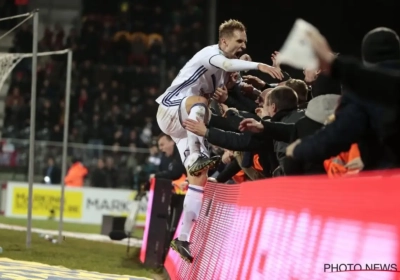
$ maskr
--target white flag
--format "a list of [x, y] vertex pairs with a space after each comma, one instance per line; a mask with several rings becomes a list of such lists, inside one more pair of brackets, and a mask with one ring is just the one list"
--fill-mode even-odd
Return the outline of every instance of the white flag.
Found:
[[281, 64], [285, 64], [299, 69], [319, 69], [319, 63], [318, 59], [315, 54], [310, 42], [307, 36], [307, 32], [311, 31], [318, 32], [318, 30], [312, 25], [305, 21], [301, 19], [297, 19], [291, 31], [279, 53], [277, 57], [277, 61]]

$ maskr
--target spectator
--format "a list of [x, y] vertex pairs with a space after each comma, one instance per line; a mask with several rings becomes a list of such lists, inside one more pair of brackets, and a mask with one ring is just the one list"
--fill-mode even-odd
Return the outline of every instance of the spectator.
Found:
[[[298, 105], [298, 100], [297, 93], [293, 89], [286, 86], [276, 88], [267, 94], [265, 102], [264, 109], [268, 114], [271, 118], [272, 122], [294, 123], [304, 116], [304, 111], [297, 109]], [[274, 176], [279, 176], [283, 174], [285, 154], [287, 143], [274, 140], [274, 149], [277, 155], [278, 161], [279, 161], [280, 169], [274, 171]]]
[[64, 179], [66, 185], [70, 187], [83, 187], [84, 183], [84, 179], [87, 175], [88, 174], [88, 170], [81, 162], [78, 158], [74, 158], [65, 178]]
[[90, 184], [94, 187], [107, 188], [108, 184], [108, 175], [106, 170], [105, 169], [105, 165], [103, 159], [98, 159], [97, 163], [97, 167], [92, 171], [91, 175], [91, 179]]
[[[312, 135], [324, 126], [337, 107], [340, 101], [341, 89], [341, 85], [337, 82], [329, 78], [320, 75], [316, 80], [313, 87], [313, 99], [308, 104], [305, 114], [305, 116], [295, 123], [291, 134], [290, 143], [302, 138]], [[285, 159], [284, 168], [286, 175], [305, 175], [322, 174], [326, 172], [322, 162], [313, 162], [308, 160], [302, 161], [297, 161], [289, 159]]]
[[44, 171], [44, 177], [43, 182], [46, 184], [52, 184], [50, 185], [60, 184], [61, 182], [61, 169], [55, 164], [54, 159], [55, 158], [49, 157], [47, 161], [48, 166], [47, 167]]
[[105, 186], [108, 188], [117, 188], [118, 186], [118, 171], [115, 165], [114, 166], [114, 161], [112, 157], [107, 157], [106, 160], [106, 164], [104, 169], [106, 174], [106, 182]]
[[151, 177], [167, 179], [174, 180], [181, 178], [183, 174], [186, 175], [186, 171], [183, 165], [181, 157], [177, 148], [174, 142], [169, 135], [161, 134], [158, 139], [158, 143], [159, 149], [165, 156], [171, 159], [167, 169], [161, 171], [151, 175]]
[[[315, 134], [307, 137], [301, 142], [297, 141], [291, 148], [295, 147], [293, 157], [298, 160], [309, 159], [317, 162], [337, 155], [341, 152], [348, 151], [353, 143], [357, 143], [360, 150], [362, 160], [365, 166], [365, 170], [395, 167], [399, 164], [399, 151], [397, 143], [399, 136], [397, 113], [399, 109], [398, 104], [381, 105], [364, 98], [359, 98], [362, 93], [358, 92], [362, 82], [355, 87], [354, 80], [346, 80], [344, 94], [335, 116], [335, 121], [322, 130]], [[386, 28], [379, 28], [368, 32], [363, 41], [363, 58], [366, 65], [375, 65], [380, 68], [398, 68], [400, 59], [400, 45], [398, 35], [393, 31]], [[375, 87], [367, 87], [362, 89], [366, 94]], [[341, 61], [340, 57], [335, 60]], [[353, 91], [348, 90], [353, 87]]]
[[21, 26], [21, 27], [17, 32], [15, 38], [15, 46], [17, 46], [17, 47], [16, 51], [20, 53], [31, 53], [32, 51], [32, 42], [33, 38], [32, 29], [30, 25], [26, 23]]
[[50, 141], [55, 142], [62, 142], [63, 140], [63, 132], [59, 124], [57, 124], [53, 127], [53, 131], [51, 133]]
[[291, 79], [287, 81], [286, 80], [285, 85], [293, 89], [296, 93], [298, 97], [298, 107], [301, 109], [306, 109], [307, 105], [308, 98], [308, 94], [309, 92], [306, 84], [304, 81], [296, 79]]
[[53, 45], [54, 46], [54, 50], [61, 50], [64, 44], [64, 37], [65, 35], [63, 27], [58, 23], [55, 25], [54, 32], [55, 33]]

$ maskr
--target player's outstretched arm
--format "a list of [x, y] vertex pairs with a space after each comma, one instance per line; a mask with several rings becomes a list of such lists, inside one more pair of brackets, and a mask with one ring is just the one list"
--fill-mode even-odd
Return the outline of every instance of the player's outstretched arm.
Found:
[[209, 59], [209, 64], [215, 67], [222, 69], [227, 72], [233, 72], [253, 70], [259, 70], [263, 72], [268, 74], [274, 78], [281, 80], [284, 77], [280, 69], [261, 63], [242, 60], [236, 59], [229, 59], [222, 55], [215, 55]]

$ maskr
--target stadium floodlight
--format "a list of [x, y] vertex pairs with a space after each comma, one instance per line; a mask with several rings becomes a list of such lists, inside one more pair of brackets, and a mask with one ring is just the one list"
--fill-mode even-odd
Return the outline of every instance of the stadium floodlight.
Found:
[[22, 21], [1, 36], [0, 40], [11, 33], [30, 19], [33, 19], [33, 31], [32, 53], [0, 53], [0, 89], [2, 88], [8, 76], [20, 61], [25, 58], [32, 58], [31, 100], [30, 123], [29, 156], [29, 166], [28, 177], [29, 181], [28, 200], [27, 227], [26, 244], [27, 248], [31, 248], [32, 238], [32, 217], [33, 195], [34, 169], [35, 145], [36, 114], [37, 80], [37, 56], [47, 56], [67, 54], [66, 80], [65, 99], [64, 133], [63, 140], [62, 165], [62, 181], [61, 186], [60, 211], [58, 241], [62, 243], [63, 217], [64, 207], [65, 189], [64, 178], [66, 174], [67, 159], [68, 132], [71, 83], [72, 59], [72, 51], [68, 49], [58, 51], [44, 52], [38, 52], [38, 37], [39, 11], [37, 9], [30, 13], [22, 14], [4, 18], [0, 18], [0, 21], [9, 20], [26, 17]]

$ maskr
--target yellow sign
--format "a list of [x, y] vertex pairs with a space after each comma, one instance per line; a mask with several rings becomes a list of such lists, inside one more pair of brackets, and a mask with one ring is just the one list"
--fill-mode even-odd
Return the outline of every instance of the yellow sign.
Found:
[[[42, 189], [35, 187], [33, 189], [33, 206], [32, 213], [33, 217], [47, 217], [52, 216], [51, 212], [55, 213], [52, 215], [59, 216], [60, 200], [61, 193], [59, 189], [51, 190], [53, 189]], [[64, 218], [76, 218], [78, 219], [82, 217], [83, 194], [81, 192], [65, 190], [64, 211]], [[24, 187], [13, 187], [12, 212], [13, 215], [23, 215], [27, 214], [28, 204], [28, 188]]]

